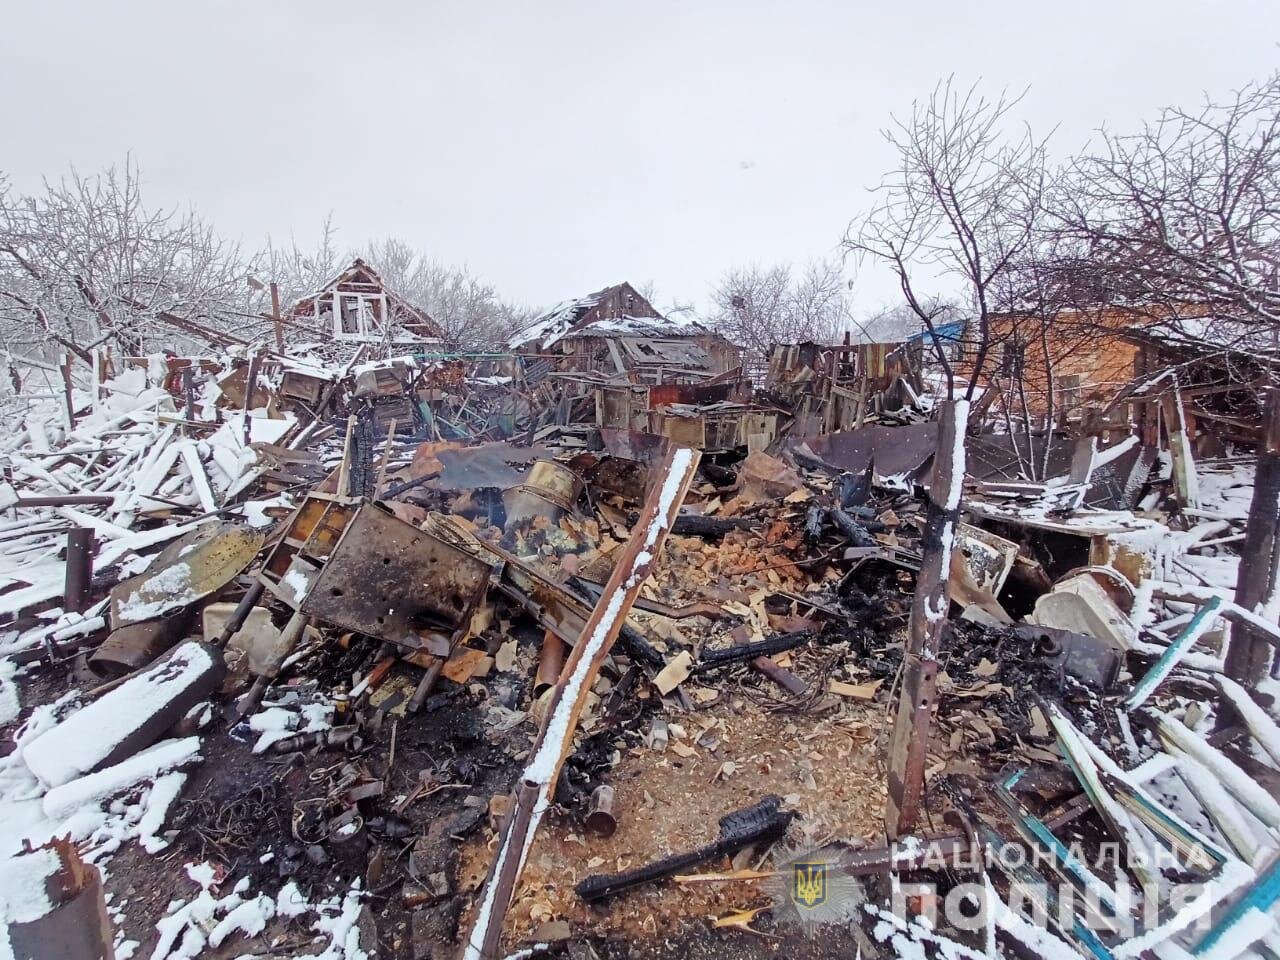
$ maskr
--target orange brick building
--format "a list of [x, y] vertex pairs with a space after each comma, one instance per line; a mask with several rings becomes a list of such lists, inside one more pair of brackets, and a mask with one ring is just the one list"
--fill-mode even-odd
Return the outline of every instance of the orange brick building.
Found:
[[[1043, 418], [1051, 409], [1058, 422], [1084, 405], [1103, 407], [1137, 375], [1141, 347], [1125, 335], [1141, 327], [1148, 318], [1130, 309], [1111, 308], [1097, 311], [1061, 311], [1049, 322], [1036, 315], [1013, 313], [994, 315], [991, 320], [991, 346], [979, 380], [983, 390], [994, 382], [998, 388], [991, 410], [998, 415], [1001, 403], [1007, 404], [1010, 416], [1020, 421], [1025, 409], [1034, 418]], [[955, 364], [957, 376], [972, 378], [977, 355], [977, 332], [966, 330], [960, 355]]]

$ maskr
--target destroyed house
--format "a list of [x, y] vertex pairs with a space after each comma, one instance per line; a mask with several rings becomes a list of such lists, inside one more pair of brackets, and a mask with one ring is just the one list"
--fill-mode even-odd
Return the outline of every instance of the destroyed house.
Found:
[[288, 312], [288, 319], [322, 337], [349, 342], [383, 342], [399, 344], [411, 344], [442, 339], [443, 331], [426, 311], [387, 289], [378, 273], [358, 257], [342, 272], [319, 290], [297, 301]]
[[[1090, 420], [1091, 429], [1116, 429], [1127, 433], [1131, 424], [1153, 444], [1160, 428], [1151, 401], [1176, 388], [1189, 416], [1217, 422], [1215, 433], [1226, 439], [1248, 442], [1256, 441], [1260, 412], [1256, 390], [1265, 383], [1277, 352], [1269, 330], [1254, 329], [1236, 320], [1214, 316], [1203, 306], [1190, 305], [1177, 309], [1124, 305], [1060, 311], [1047, 320], [1032, 313], [1002, 313], [991, 317], [991, 342], [980, 379], [983, 389], [1001, 396], [1016, 420], [1025, 411], [1038, 418], [1050, 415], [1060, 426]], [[977, 339], [969, 330], [960, 342], [948, 348], [960, 377], [972, 377], [977, 357]], [[1001, 399], [992, 407], [999, 412]]]
[[1148, 444], [1157, 442], [1162, 419], [1178, 417], [1197, 454], [1224, 452], [1222, 442], [1257, 443], [1261, 435], [1263, 388], [1273, 383], [1280, 356], [1272, 328], [1254, 327], [1229, 317], [1168, 317], [1126, 331], [1123, 337], [1135, 352], [1135, 375], [1132, 384], [1113, 400], [1113, 405], [1132, 405], [1135, 425]]
[[597, 373], [608, 379], [621, 378], [634, 383], [699, 383], [735, 368], [740, 363], [737, 349], [726, 339], [692, 318], [664, 317], [634, 287], [625, 282], [556, 306], [510, 338], [509, 347], [522, 354], [544, 358], [556, 372]]
[[769, 365], [764, 388], [765, 394], [790, 408], [793, 420], [790, 432], [795, 436], [813, 436], [861, 427], [876, 423], [910, 423], [925, 418], [917, 409], [921, 387], [919, 342], [851, 343], [848, 334], [842, 344], [822, 345], [810, 341], [793, 344], [774, 344], [769, 356]]

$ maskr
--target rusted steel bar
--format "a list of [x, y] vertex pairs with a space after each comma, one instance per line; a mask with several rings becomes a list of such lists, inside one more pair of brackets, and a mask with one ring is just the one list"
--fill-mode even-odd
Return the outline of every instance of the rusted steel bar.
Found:
[[497, 955], [503, 920], [539, 820], [551, 801], [561, 766], [571, 746], [577, 723], [592, 685], [657, 556], [697, 470], [700, 454], [687, 448], [669, 448], [654, 471], [655, 481], [639, 518], [598, 603], [592, 611], [552, 693], [539, 736], [534, 744], [506, 830], [500, 839], [491, 869], [477, 906], [476, 917], [462, 960], [493, 960]]
[[88, 608], [92, 575], [93, 545], [93, 533], [89, 528], [73, 527], [67, 533], [64, 597], [63, 611], [80, 613]]
[[256, 576], [253, 582], [240, 601], [230, 617], [226, 622], [220, 634], [213, 642], [220, 647], [225, 647], [231, 638], [244, 624], [250, 613], [260, 599], [265, 588], [265, 584]]
[[965, 471], [964, 445], [969, 401], [952, 400], [942, 404], [937, 445], [929, 490], [922, 547], [922, 559], [909, 619], [907, 644], [896, 716], [889, 746], [889, 766], [886, 811], [886, 830], [891, 840], [910, 832], [918, 820], [923, 794], [925, 765], [938, 671], [937, 657], [949, 611], [949, 571]]
[[[1271, 389], [1266, 392], [1264, 404], [1263, 442], [1259, 444], [1254, 487], [1246, 528], [1237, 587], [1234, 597], [1236, 605], [1246, 610], [1274, 609], [1269, 602], [1280, 588], [1280, 390]], [[1224, 668], [1226, 676], [1251, 689], [1265, 678], [1274, 661], [1280, 664], [1260, 630], [1233, 622]], [[1234, 719], [1234, 711], [1225, 708], [1219, 715], [1219, 725], [1229, 725]]]

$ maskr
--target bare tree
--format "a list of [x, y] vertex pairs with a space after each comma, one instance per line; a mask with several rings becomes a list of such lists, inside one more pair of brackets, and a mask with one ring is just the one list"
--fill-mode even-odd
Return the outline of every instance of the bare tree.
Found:
[[757, 265], [731, 269], [723, 275], [712, 294], [714, 309], [712, 324], [724, 335], [757, 356], [764, 356], [774, 344], [810, 341], [821, 343], [834, 343], [851, 324], [846, 282], [838, 262], [831, 260], [812, 260], [797, 275], [786, 263], [766, 268]]
[[427, 311], [443, 329], [445, 338], [451, 345], [470, 350], [491, 350], [502, 344], [532, 317], [532, 311], [503, 300], [492, 285], [480, 280], [466, 268], [450, 267], [424, 254], [402, 240], [389, 237], [366, 245], [363, 256], [370, 265], [377, 269], [389, 288]]
[[957, 291], [971, 313], [966, 336], [975, 349], [966, 396], [971, 398], [986, 366], [992, 343], [991, 316], [1009, 305], [997, 302], [1003, 281], [1032, 242], [1046, 182], [1044, 145], [1027, 131], [1017, 138], [1007, 138], [1002, 129], [1018, 99], [1004, 96], [990, 102], [972, 88], [961, 93], [948, 80], [938, 86], [927, 100], [913, 104], [911, 115], [884, 133], [898, 153], [900, 166], [877, 187], [878, 202], [846, 233], [846, 247], [859, 257], [887, 264], [896, 276], [907, 305], [928, 332], [947, 382], [948, 395], [955, 395], [955, 377], [947, 346], [937, 329], [949, 296]]
[[313, 293], [335, 278], [350, 260], [337, 246], [337, 231], [331, 212], [323, 222], [320, 235], [313, 247], [305, 250], [299, 246], [296, 237], [291, 236], [288, 245], [278, 245], [269, 237], [262, 260], [262, 268], [267, 278], [278, 283], [282, 304], [289, 305]]
[[1103, 131], [1098, 145], [1072, 164], [1050, 207], [1057, 230], [1074, 245], [1062, 268], [1072, 271], [1085, 299], [1147, 307], [1155, 323], [1186, 314], [1198, 319], [1195, 329], [1225, 342], [1244, 339], [1256, 344], [1271, 343], [1280, 321], [1280, 78], [1280, 72], [1243, 88], [1224, 101], [1207, 100], [1198, 110], [1167, 108], [1135, 134], [1119, 135]]
[[236, 245], [222, 240], [191, 210], [154, 210], [143, 205], [138, 167], [129, 161], [122, 170], [110, 169], [94, 177], [73, 173], [56, 183], [46, 182], [42, 193], [22, 197], [0, 186], [0, 333], [10, 347], [38, 352], [51, 343], [86, 359], [89, 346], [112, 341], [123, 353], [136, 354], [186, 339], [217, 341], [216, 333], [261, 327], [245, 278], [254, 267]]

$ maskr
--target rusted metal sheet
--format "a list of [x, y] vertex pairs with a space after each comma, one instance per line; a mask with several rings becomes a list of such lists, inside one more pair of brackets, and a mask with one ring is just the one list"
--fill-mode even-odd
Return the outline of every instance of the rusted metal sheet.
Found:
[[416, 649], [427, 648], [436, 655], [448, 654], [448, 643], [423, 643], [423, 631], [452, 633], [468, 615], [487, 586], [490, 571], [488, 565], [427, 532], [421, 531], [374, 505], [365, 505], [358, 510], [313, 582], [301, 606], [302, 612], [357, 632]]
[[649, 408], [655, 408], [672, 403], [687, 404], [703, 404], [724, 402], [734, 398], [738, 387], [736, 381], [710, 384], [659, 384], [649, 387]]
[[600, 434], [605, 450], [609, 455], [642, 462], [648, 464], [662, 457], [668, 445], [667, 439], [659, 435], [642, 431], [619, 429], [601, 429]]
[[809, 438], [796, 448], [797, 455], [807, 453], [833, 467], [855, 473], [862, 473], [873, 461], [877, 475], [912, 477], [925, 465], [938, 447], [938, 425], [933, 422], [897, 427], [874, 426]]
[[111, 592], [111, 620], [114, 627], [150, 620], [187, 606], [220, 589], [248, 567], [261, 549], [265, 539], [264, 534], [244, 525], [228, 522], [202, 526], [172, 543], [159, 554], [144, 573], [118, 584]]

